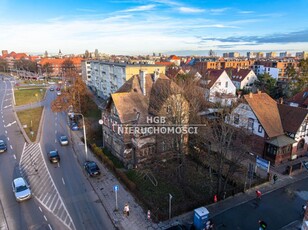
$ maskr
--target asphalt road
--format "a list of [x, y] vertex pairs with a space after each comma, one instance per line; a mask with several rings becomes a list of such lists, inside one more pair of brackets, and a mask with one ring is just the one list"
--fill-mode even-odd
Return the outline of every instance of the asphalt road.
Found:
[[297, 220], [302, 220], [302, 205], [306, 203], [308, 199], [308, 178], [271, 192], [263, 195], [260, 201], [253, 200], [230, 209], [223, 213], [214, 217], [213, 219], [216, 226], [215, 230], [222, 229], [235, 229], [239, 230], [258, 229], [258, 220], [264, 220], [268, 225], [268, 230], [278, 230], [287, 225]]
[[[58, 139], [61, 135], [67, 135], [70, 139], [70, 131], [66, 125], [66, 113], [53, 113], [50, 108], [50, 103], [56, 97], [56, 92], [47, 92], [46, 100], [40, 103], [45, 106], [43, 116], [40, 143], [27, 144], [18, 126], [13, 112], [12, 91], [11, 83], [8, 78], [4, 79], [0, 78], [0, 139], [4, 139], [8, 147], [8, 151], [0, 155], [0, 229], [19, 229], [17, 230], [29, 229], [33, 230], [38, 229], [59, 229], [63, 230], [68, 229], [114, 229], [114, 227], [97, 195], [91, 186], [82, 168], [82, 162], [78, 162], [71, 145], [67, 146], [60, 146]], [[33, 194], [33, 198], [27, 201], [19, 203], [15, 201], [11, 185], [13, 178], [23, 175], [29, 183]], [[59, 151], [61, 158], [60, 164], [51, 164], [47, 157], [47, 152], [56, 149]]]
[[39, 208], [39, 204], [33, 199], [20, 203], [16, 202], [12, 189], [12, 181], [13, 179], [22, 175], [19, 166], [19, 162], [25, 141], [17, 125], [15, 117], [13, 114], [12, 95], [12, 87], [10, 82], [7, 78], [3, 81], [0, 77], [0, 138], [6, 142], [8, 149], [6, 152], [0, 154], [0, 202], [1, 221], [0, 225], [1, 229], [49, 229], [47, 216], [44, 212], [44, 210]]
[[[76, 229], [104, 229], [115, 229], [99, 199], [89, 182], [82, 168], [82, 162], [78, 162], [73, 151], [71, 143], [67, 146], [61, 146], [59, 142], [59, 137], [62, 135], [67, 135], [71, 140], [70, 130], [67, 124], [67, 117], [66, 113], [53, 113], [49, 106], [45, 106], [44, 117], [42, 129], [42, 137], [40, 143], [41, 147], [48, 169], [56, 187], [63, 200], [63, 203], [68, 213], [69, 217]], [[58, 149], [62, 161], [58, 164], [52, 164], [47, 160], [47, 155], [48, 151]], [[50, 106], [51, 101], [57, 96], [55, 91], [48, 91], [45, 101]], [[61, 216], [62, 221], [65, 221]]]

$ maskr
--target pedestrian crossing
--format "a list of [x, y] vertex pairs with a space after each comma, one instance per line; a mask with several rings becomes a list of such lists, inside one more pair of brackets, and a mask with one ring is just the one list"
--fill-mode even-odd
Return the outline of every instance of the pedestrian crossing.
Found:
[[39, 143], [35, 143], [29, 144], [25, 143], [22, 154], [20, 162], [19, 167], [21, 174], [29, 183], [34, 196], [41, 204], [43, 206], [52, 213], [65, 225], [72, 230], [76, 229], [73, 222], [59, 193], [55, 185], [49, 172], [45, 161], [43, 158], [43, 153], [41, 147]]

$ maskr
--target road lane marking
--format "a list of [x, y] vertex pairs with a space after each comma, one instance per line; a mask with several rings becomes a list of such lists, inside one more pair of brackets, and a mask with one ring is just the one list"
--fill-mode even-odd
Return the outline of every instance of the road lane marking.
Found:
[[60, 166], [59, 161], [57, 164], [59, 168]]
[[12, 145], [10, 145], [10, 148], [13, 149]]
[[52, 230], [52, 228], [50, 224], [48, 224], [49, 229]]
[[6, 135], [7, 134], [7, 130], [5, 130]]
[[42, 212], [42, 210], [40, 206], [39, 207], [40, 212]]
[[62, 176], [62, 181], [65, 186], [65, 182], [63, 177]]
[[16, 155], [14, 154], [13, 156], [16, 161]]
[[9, 137], [7, 137], [8, 142], [9, 141]]
[[45, 215], [44, 216], [45, 221], [47, 221], [47, 219]]

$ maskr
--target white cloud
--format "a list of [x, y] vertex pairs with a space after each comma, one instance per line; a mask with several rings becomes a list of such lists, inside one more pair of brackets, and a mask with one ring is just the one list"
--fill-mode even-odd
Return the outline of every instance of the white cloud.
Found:
[[138, 7], [131, 8], [121, 11], [122, 12], [131, 12], [146, 11], [151, 10], [155, 8], [155, 5], [153, 4], [149, 4], [151, 5], [136, 6]]
[[185, 13], [198, 13], [203, 12], [206, 10], [198, 8], [186, 7], [180, 7], [178, 8], [180, 12]]

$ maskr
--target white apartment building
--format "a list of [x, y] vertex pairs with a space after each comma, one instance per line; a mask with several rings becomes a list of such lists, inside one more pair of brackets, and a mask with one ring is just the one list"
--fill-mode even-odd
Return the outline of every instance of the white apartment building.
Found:
[[253, 70], [257, 76], [261, 74], [268, 73], [273, 78], [277, 80], [278, 80], [279, 72], [280, 71], [279, 68], [270, 67], [266, 67], [263, 65], [253, 65]]
[[[166, 67], [161, 65], [139, 64], [124, 63], [111, 62], [99, 60], [92, 60], [86, 62], [85, 66], [85, 70], [90, 71], [90, 76], [85, 77], [87, 84], [96, 94], [98, 96], [107, 100], [113, 92], [114, 93], [129, 79], [133, 76], [139, 74], [140, 71], [146, 71], [150, 74], [156, 72], [165, 74]], [[90, 65], [90, 67], [87, 66]]]

